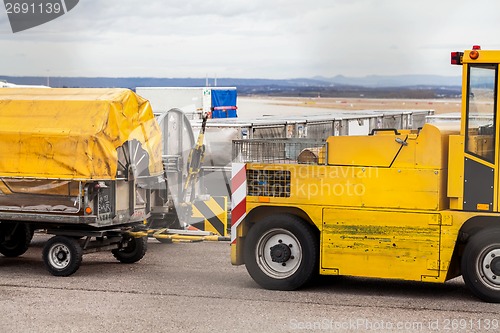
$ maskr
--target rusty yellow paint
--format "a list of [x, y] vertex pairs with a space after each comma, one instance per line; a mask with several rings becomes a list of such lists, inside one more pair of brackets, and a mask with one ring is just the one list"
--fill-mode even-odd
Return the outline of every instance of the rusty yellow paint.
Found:
[[423, 275], [439, 277], [440, 219], [440, 214], [436, 213], [403, 212], [389, 211], [326, 208], [324, 212], [321, 240], [321, 268], [326, 269], [337, 269], [341, 275], [390, 278], [409, 280], [420, 280]]
[[129, 140], [138, 140], [149, 155], [149, 170], [152, 175], [163, 173], [161, 157], [161, 133], [155, 119], [149, 102], [127, 89], [0, 89], [0, 150], [2, 157], [0, 161], [0, 177], [26, 177], [42, 179], [115, 179], [117, 168], [117, 148]]

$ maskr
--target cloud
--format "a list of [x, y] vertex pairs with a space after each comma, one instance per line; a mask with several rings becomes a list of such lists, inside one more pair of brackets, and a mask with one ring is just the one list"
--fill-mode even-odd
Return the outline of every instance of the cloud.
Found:
[[[0, 65], [2, 73], [14, 75], [44, 75], [48, 71], [56, 75], [112, 76], [202, 77], [206, 75], [222, 77], [260, 77], [279, 78], [346, 75], [387, 74], [412, 74], [419, 73], [456, 75], [449, 66], [449, 51], [462, 49], [476, 43], [498, 46], [496, 32], [500, 27], [493, 10], [483, 9], [499, 7], [493, 0], [484, 0], [481, 6], [448, 0], [441, 1], [427, 0], [412, 2], [389, 0], [317, 0], [313, 1], [293, 0], [253, 1], [233, 0], [194, 0], [190, 1], [150, 0], [146, 2], [126, 0], [83, 0], [69, 13], [40, 27], [12, 35], [5, 15], [0, 13], [0, 43], [4, 57], [10, 65]], [[18, 59], [17, 54], [26, 54], [24, 58]]]

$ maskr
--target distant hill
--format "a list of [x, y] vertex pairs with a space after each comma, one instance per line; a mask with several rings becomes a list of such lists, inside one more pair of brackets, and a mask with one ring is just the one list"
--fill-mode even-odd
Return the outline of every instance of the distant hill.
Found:
[[[382, 76], [374, 75], [362, 77], [347, 77], [339, 75], [331, 78], [320, 77], [287, 79], [265, 79], [221, 78], [217, 79], [217, 86], [236, 86], [240, 95], [253, 94], [257, 95], [314, 97], [318, 96], [329, 97], [362, 97], [385, 98], [432, 98], [457, 97], [460, 93], [461, 78], [435, 75], [414, 75]], [[49, 85], [53, 87], [118, 87], [134, 89], [138, 87], [176, 87], [196, 87], [205, 86], [207, 80], [203, 78], [154, 78], [140, 77], [118, 78], [92, 77], [26, 77], [0, 76], [0, 80], [22, 85]], [[215, 82], [210, 78], [209, 85], [213, 86]]]
[[[221, 78], [217, 79], [217, 86], [278, 86], [301, 87], [315, 86], [319, 87], [332, 86], [386, 87], [432, 86], [460, 86], [461, 80], [460, 76], [455, 77], [431, 75], [411, 75], [385, 76], [373, 75], [361, 77], [348, 77], [339, 75], [331, 78], [327, 78], [319, 76], [312, 78], [278, 79], [264, 79], [254, 78], [250, 79], [234, 78]], [[158, 78], [136, 77], [122, 78], [92, 77], [26, 77], [0, 76], [0, 80], [5, 80], [12, 83], [19, 84], [23, 84], [46, 85], [48, 81], [51, 87], [119, 87], [134, 88], [140, 86], [204, 86], [206, 81], [204, 78]], [[210, 85], [214, 85], [214, 79], [209, 80]]]
[[340, 85], [350, 85], [368, 87], [397, 87], [420, 86], [461, 86], [461, 76], [455, 76], [421, 75], [409, 75], [387, 76], [373, 75], [361, 77], [347, 77], [339, 75], [332, 78], [318, 77], [313, 78], [316, 80], [327, 82]]

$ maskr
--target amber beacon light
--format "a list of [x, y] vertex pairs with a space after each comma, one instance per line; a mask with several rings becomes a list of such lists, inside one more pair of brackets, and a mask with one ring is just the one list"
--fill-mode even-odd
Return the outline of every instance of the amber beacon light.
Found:
[[469, 53], [469, 57], [473, 60], [474, 60], [478, 59], [479, 55], [479, 50], [481, 50], [481, 47], [478, 45], [474, 45]]

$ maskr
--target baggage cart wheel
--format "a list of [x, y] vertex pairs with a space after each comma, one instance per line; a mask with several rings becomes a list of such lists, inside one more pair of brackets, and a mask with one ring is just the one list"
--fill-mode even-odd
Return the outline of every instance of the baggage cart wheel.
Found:
[[25, 253], [28, 249], [32, 238], [31, 229], [28, 224], [22, 223], [2, 222], [0, 225], [0, 253], [7, 257], [16, 257], [21, 255]]
[[248, 272], [259, 285], [267, 289], [276, 290], [294, 290], [308, 282], [319, 269], [318, 264], [318, 240], [311, 227], [303, 220], [297, 216], [286, 214], [276, 214], [265, 218], [251, 227], [246, 238], [244, 251], [245, 263]]
[[112, 250], [113, 256], [118, 260], [123, 263], [135, 263], [143, 258], [147, 250], [147, 237], [143, 237], [137, 238], [130, 236], [124, 236], [123, 244], [127, 244], [119, 249]]
[[55, 276], [68, 276], [74, 273], [79, 269], [82, 259], [83, 252], [82, 248], [76, 239], [64, 236], [55, 236], [48, 240], [43, 249], [43, 261], [48, 271]]

